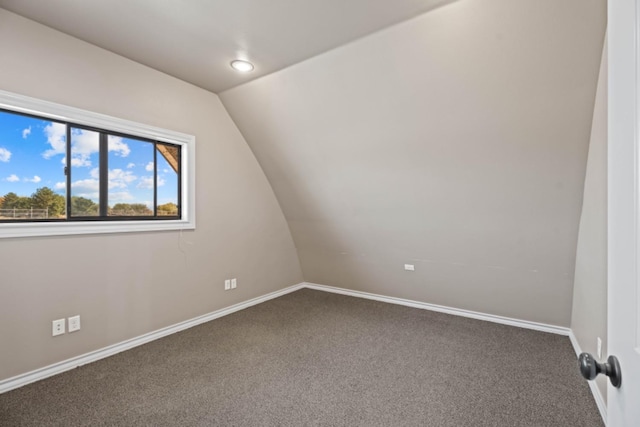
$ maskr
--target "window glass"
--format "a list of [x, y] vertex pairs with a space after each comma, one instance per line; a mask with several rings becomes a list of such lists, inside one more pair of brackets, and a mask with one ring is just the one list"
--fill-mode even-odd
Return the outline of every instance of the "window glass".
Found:
[[65, 218], [66, 185], [64, 172], [66, 147], [66, 124], [0, 110], [0, 220], [53, 220]]
[[[71, 165], [70, 169], [71, 173], [71, 202], [70, 217], [77, 217], [98, 216], [100, 211], [99, 206], [100, 201], [99, 192], [100, 165], [99, 156], [99, 151], [100, 133], [95, 131], [71, 127]], [[58, 185], [62, 186], [66, 183], [59, 183]]]
[[195, 140], [194, 136], [24, 96], [0, 90], [0, 238], [191, 229], [195, 229]]
[[[70, 218], [102, 217], [179, 217], [180, 179], [180, 146], [115, 135], [102, 131], [50, 121], [0, 110], [0, 220], [45, 220], [66, 219], [67, 202], [70, 207]], [[65, 196], [70, 182], [70, 200]], [[70, 144], [66, 143], [70, 134]]]
[[157, 151], [156, 155], [157, 161], [157, 212], [158, 216], [178, 216], [179, 184], [180, 161], [179, 156], [179, 150], [177, 146], [166, 144], [157, 144]]
[[117, 136], [108, 135], [108, 192], [109, 216], [153, 216], [154, 196], [154, 144], [150, 142]]

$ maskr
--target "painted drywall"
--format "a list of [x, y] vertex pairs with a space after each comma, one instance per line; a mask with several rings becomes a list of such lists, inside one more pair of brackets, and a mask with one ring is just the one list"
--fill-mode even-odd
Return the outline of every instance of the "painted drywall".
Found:
[[[258, 159], [274, 189], [292, 231], [306, 281], [563, 326], [570, 325], [577, 236], [593, 107], [606, 19], [606, 1], [460, 0], [332, 51], [220, 94], [222, 101]], [[415, 272], [403, 271], [404, 263], [415, 264]]]
[[[597, 337], [602, 338], [602, 361], [607, 358], [607, 141], [607, 51], [605, 42], [603, 51], [594, 110], [589, 148], [582, 210], [580, 221], [576, 259], [571, 328], [582, 350], [590, 353], [597, 357]], [[602, 394], [606, 400], [607, 386], [607, 377], [600, 377], [596, 380]]]
[[[193, 135], [197, 138], [197, 229], [189, 232], [159, 232], [38, 238], [0, 239], [0, 380], [4, 379], [109, 345], [301, 282], [302, 276], [294, 245], [282, 212], [262, 170], [216, 95], [0, 9], [0, 89]], [[80, 314], [83, 328], [78, 332], [52, 338], [50, 321]], [[238, 278], [238, 289], [227, 292], [223, 291], [224, 278]]]

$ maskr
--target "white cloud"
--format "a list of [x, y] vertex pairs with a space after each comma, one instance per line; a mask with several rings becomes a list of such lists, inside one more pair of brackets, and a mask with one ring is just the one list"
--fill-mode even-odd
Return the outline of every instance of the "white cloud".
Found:
[[[73, 167], [89, 167], [93, 164], [92, 163], [90, 159], [89, 156], [77, 156], [75, 154], [73, 158], [72, 156], [71, 165]], [[66, 156], [61, 159], [61, 164], [65, 166], [66, 166]]]
[[90, 157], [72, 157], [71, 163], [72, 167], [90, 167], [92, 164], [89, 158]]
[[135, 167], [135, 163], [130, 163], [125, 166], [129, 169], [133, 168]]
[[153, 181], [153, 177], [142, 177], [139, 182], [137, 186], [137, 188], [144, 189], [153, 189], [154, 182]]
[[[99, 197], [99, 181], [96, 179], [84, 179], [76, 181], [71, 184], [73, 196], [82, 197], [94, 200], [97, 200]], [[56, 189], [64, 189], [67, 184], [60, 182], [55, 185]]]
[[71, 165], [75, 167], [90, 167], [92, 164], [90, 157], [93, 154], [99, 152], [99, 133], [97, 132], [81, 129], [72, 129], [71, 145], [72, 143], [71, 152], [72, 157], [71, 160]]
[[42, 180], [41, 179], [39, 176], [35, 175], [34, 177], [30, 179], [31, 178], [24, 178], [23, 181], [25, 182], [29, 182], [38, 183]]
[[9, 150], [0, 147], [0, 161], [4, 162], [8, 162], [12, 154]]
[[154, 170], [154, 162], [150, 162], [145, 166], [145, 170], [150, 172]]
[[[91, 155], [99, 152], [99, 133], [93, 131], [76, 128], [72, 130], [71, 145], [72, 157], [71, 162], [72, 166], [81, 167], [88, 167], [92, 166]], [[48, 142], [51, 147], [43, 153], [43, 157], [48, 159], [57, 154], [64, 154], [66, 151], [66, 127], [64, 124], [51, 122], [44, 130]], [[119, 137], [110, 135], [108, 138], [108, 152], [114, 152], [117, 156], [126, 157], [130, 154], [130, 147]]]
[[110, 192], [109, 195], [109, 204], [121, 202], [126, 202], [134, 200], [134, 198], [130, 193], [126, 191], [121, 191], [123, 192]]
[[85, 192], [99, 192], [99, 181], [95, 179], [84, 179], [72, 182], [71, 186], [74, 191]]
[[130, 153], [130, 149], [126, 143], [122, 141], [121, 137], [109, 135], [108, 140], [108, 151], [110, 152], [114, 151], [117, 156], [123, 157], [127, 157]]
[[25, 139], [30, 135], [31, 131], [31, 126], [29, 126], [29, 127], [23, 130], [22, 133], [22, 138]]
[[[116, 188], [127, 188], [128, 184], [130, 184], [138, 178], [130, 171], [125, 171], [121, 169], [110, 169], [108, 175], [109, 184], [108, 185], [109, 189]], [[94, 171], [92, 169], [92, 177]]]
[[[153, 189], [154, 183], [154, 181], [153, 176], [145, 176], [147, 177], [142, 177], [140, 178], [140, 182], [138, 183], [137, 188], [144, 189]], [[160, 176], [158, 176], [158, 181], [157, 183], [158, 187], [162, 186], [167, 182]]]
[[60, 154], [64, 154], [66, 150], [66, 125], [61, 123], [52, 122], [44, 128], [44, 132], [47, 137], [47, 141], [51, 148], [42, 153], [43, 157], [46, 159], [48, 159], [55, 155]]
[[[71, 142], [72, 146], [71, 149], [72, 154], [71, 165], [77, 167], [92, 167], [91, 155], [99, 152], [99, 133], [93, 131], [81, 129], [73, 129]], [[124, 157], [130, 155], [130, 147], [123, 141], [121, 137], [113, 136], [109, 136], [108, 141], [108, 152], [114, 152], [117, 156]], [[54, 150], [48, 150], [45, 154], [46, 159], [54, 154], [63, 153], [66, 147], [59, 147], [56, 145], [55, 149], [60, 150], [54, 153], [50, 153]], [[131, 163], [126, 167], [130, 168], [136, 165]], [[64, 139], [61, 144], [64, 145]]]
[[[109, 191], [109, 203], [132, 201], [135, 198], [126, 190], [128, 185], [138, 179], [131, 171], [125, 171], [121, 169], [111, 169], [108, 174], [109, 182], [109, 190], [114, 189], [121, 189], [124, 191]], [[93, 168], [89, 173], [91, 178], [74, 181], [71, 185], [72, 191], [72, 195], [97, 200], [99, 197], [99, 168]], [[66, 188], [65, 182], [59, 182], [55, 184], [55, 190], [62, 190]]]
[[97, 132], [81, 129], [72, 129], [72, 154], [76, 155], [89, 155], [93, 153], [97, 153], [99, 150], [99, 133]]
[[5, 179], [6, 181], [11, 182], [16, 182], [20, 181], [20, 179], [17, 175], [13, 174], [6, 178]]

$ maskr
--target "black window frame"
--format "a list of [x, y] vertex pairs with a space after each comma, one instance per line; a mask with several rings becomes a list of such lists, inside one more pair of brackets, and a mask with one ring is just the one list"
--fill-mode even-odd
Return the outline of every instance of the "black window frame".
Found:
[[[66, 162], [64, 169], [66, 186], [65, 197], [65, 218], [10, 219], [6, 220], [0, 219], [0, 224], [29, 223], [117, 222], [122, 221], [170, 221], [183, 220], [182, 209], [183, 168], [182, 155], [182, 145], [175, 143], [102, 128], [80, 123], [18, 111], [0, 107], [0, 113], [6, 113], [24, 116], [39, 120], [66, 125]], [[108, 215], [108, 139], [110, 135], [149, 143], [153, 144], [153, 159], [154, 163], [153, 176], [153, 215], [112, 216]], [[71, 136], [72, 128], [80, 129], [97, 132], [100, 138], [99, 161], [99, 201], [100, 211], [98, 216], [72, 216], [71, 206], [72, 194], [71, 187], [72, 181]], [[157, 172], [157, 163], [158, 145], [170, 146], [177, 149], [177, 215], [157, 215], [157, 186], [158, 181]]]

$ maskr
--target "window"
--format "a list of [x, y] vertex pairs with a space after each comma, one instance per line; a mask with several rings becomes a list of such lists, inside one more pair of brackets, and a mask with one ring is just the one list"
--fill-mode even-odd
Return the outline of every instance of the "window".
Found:
[[12, 94], [0, 90], [0, 237], [140, 231], [195, 228], [194, 195], [194, 166], [195, 137]]

